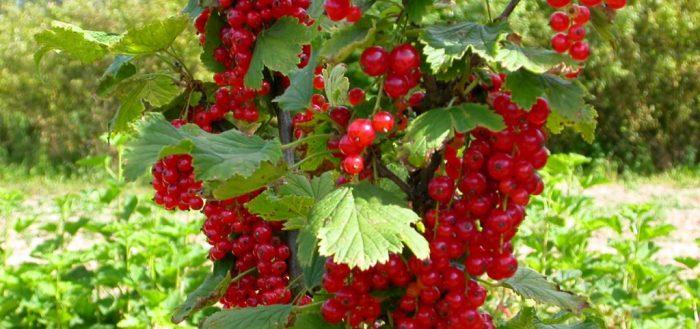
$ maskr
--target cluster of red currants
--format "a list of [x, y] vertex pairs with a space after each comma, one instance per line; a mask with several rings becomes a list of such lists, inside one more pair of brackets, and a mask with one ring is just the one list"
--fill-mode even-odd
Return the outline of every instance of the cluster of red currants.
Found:
[[420, 54], [415, 47], [409, 44], [402, 44], [395, 47], [390, 53], [380, 46], [373, 46], [364, 50], [360, 58], [360, 64], [364, 73], [372, 77], [376, 77], [385, 75], [383, 86], [384, 92], [393, 99], [397, 99], [403, 97], [413, 88], [419, 84], [421, 77], [420, 65], [421, 61]]
[[[257, 96], [267, 95], [270, 91], [270, 86], [268, 82], [264, 82], [261, 90], [252, 90], [244, 86], [244, 79], [249, 67], [257, 35], [264, 29], [270, 26], [278, 19], [285, 16], [297, 18], [302, 23], [311, 24], [311, 20], [306, 11], [310, 4], [310, 0], [289, 0], [283, 1], [263, 0], [259, 1], [245, 0], [220, 0], [218, 9], [225, 16], [227, 24], [218, 32], [222, 44], [216, 48], [213, 55], [215, 60], [225, 66], [226, 70], [215, 74], [214, 81], [221, 87], [216, 93], [216, 103], [207, 110], [199, 112], [194, 121], [205, 130], [211, 130], [211, 123], [222, 119], [230, 111], [235, 119], [253, 123], [259, 119], [259, 112], [254, 101]], [[202, 41], [206, 41], [206, 25], [212, 12], [207, 8], [194, 23]]]
[[[553, 13], [550, 17], [549, 24], [553, 31], [558, 32], [551, 38], [551, 45], [554, 50], [559, 53], [564, 53], [568, 52], [572, 59], [582, 62], [587, 60], [590, 54], [590, 45], [584, 40], [587, 33], [585, 26], [589, 23], [591, 15], [590, 8], [601, 5], [604, 0], [580, 0], [581, 5], [571, 4], [572, 0], [547, 0], [548, 4], [552, 7], [560, 10]], [[622, 9], [626, 4], [626, 0], [605, 0], [605, 7], [614, 10]]]
[[[157, 204], [162, 206], [169, 210], [179, 209], [180, 210], [198, 210], [202, 208], [204, 201], [198, 194], [202, 187], [202, 181], [196, 181], [192, 164], [192, 157], [189, 155], [170, 155], [160, 160], [153, 166], [152, 171], [153, 180], [152, 185], [155, 190], [154, 200]], [[185, 124], [184, 120], [176, 120], [171, 123], [177, 128]]]
[[344, 19], [351, 23], [359, 21], [362, 17], [362, 11], [360, 7], [352, 5], [350, 0], [325, 0], [324, 4], [324, 8], [327, 16], [330, 20], [335, 21], [340, 21]]
[[412, 278], [408, 268], [401, 258], [394, 253], [386, 263], [376, 265], [367, 270], [351, 269], [346, 265], [334, 263], [332, 259], [328, 259], [325, 266], [326, 272], [323, 277], [322, 285], [325, 290], [334, 296], [324, 302], [321, 309], [322, 315], [327, 322], [335, 324], [343, 321], [353, 327], [358, 327], [362, 324], [374, 324], [381, 313], [381, 300], [371, 295], [369, 292], [386, 290], [392, 287], [406, 287]]
[[331, 143], [331, 147], [340, 152], [343, 159], [341, 165], [341, 169], [346, 173], [350, 175], [356, 175], [361, 173], [365, 167], [365, 159], [363, 154], [366, 149], [374, 143], [377, 133], [388, 133], [394, 128], [394, 118], [391, 113], [384, 111], [380, 111], [373, 115], [372, 119], [359, 118], [354, 120], [347, 126], [345, 134], [335, 143]]
[[203, 210], [206, 220], [203, 227], [203, 231], [211, 245], [210, 256], [211, 260], [221, 260], [231, 253], [235, 258], [235, 265], [232, 269], [232, 276], [237, 278], [229, 286], [226, 292], [220, 301], [226, 308], [237, 307], [254, 307], [258, 305], [265, 305], [289, 303], [292, 297], [291, 291], [287, 287], [289, 280], [287, 266], [287, 261], [291, 255], [289, 247], [277, 236], [282, 230], [281, 222], [267, 222], [248, 212], [244, 205], [258, 195], [261, 191], [256, 191], [236, 198], [219, 201], [208, 201]]

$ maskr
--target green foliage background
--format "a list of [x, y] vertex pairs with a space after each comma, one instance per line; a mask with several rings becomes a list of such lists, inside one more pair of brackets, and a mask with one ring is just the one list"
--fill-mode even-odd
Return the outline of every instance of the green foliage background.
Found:
[[[591, 92], [590, 102], [599, 110], [599, 123], [596, 143], [588, 144], [569, 131], [551, 141], [555, 151], [574, 151], [593, 156], [610, 158], [620, 166], [640, 171], [650, 171], [675, 165], [695, 164], [699, 161], [700, 141], [700, 55], [700, 34], [697, 25], [700, 20], [700, 4], [693, 0], [666, 1], [654, 0], [637, 0], [619, 13], [609, 31], [592, 37], [594, 50], [582, 80]], [[84, 65], [55, 54], [48, 54], [37, 71], [32, 56], [36, 49], [32, 36], [53, 19], [72, 22], [89, 29], [121, 32], [127, 24], [133, 24], [164, 13], [175, 13], [184, 6], [184, 1], [155, 0], [151, 1], [122, 0], [110, 1], [69, 0], [60, 2], [35, 1], [22, 3], [6, 1], [0, 4], [0, 23], [5, 29], [0, 36], [0, 161], [21, 164], [36, 168], [61, 166], [70, 169], [75, 161], [87, 155], [104, 152], [106, 148], [96, 137], [106, 131], [109, 119], [117, 108], [116, 101], [100, 99], [95, 94], [97, 79], [108, 64]], [[521, 31], [527, 44], [546, 44], [552, 34], [546, 24], [551, 10], [544, 1], [523, 1], [511, 21], [516, 31]], [[180, 50], [185, 53], [190, 65], [194, 67], [199, 52], [195, 35], [190, 38], [180, 38]], [[492, 1], [493, 8], [500, 8], [503, 1]]]
[[[108, 129], [108, 123], [119, 104], [113, 99], [100, 99], [95, 93], [99, 77], [109, 64], [108, 60], [92, 65], [86, 65], [57, 54], [47, 54], [37, 68], [32, 54], [37, 50], [33, 35], [50, 25], [52, 20], [72, 22], [87, 29], [120, 32], [124, 31], [127, 26], [147, 21], [149, 17], [158, 17], [168, 13], [177, 13], [187, 1], [155, 0], [150, 1], [128, 0], [110, 1], [106, 0], [52, 1], [0, 1], [0, 23], [5, 29], [0, 35], [0, 162], [23, 164], [41, 171], [58, 167], [62, 169], [72, 169], [75, 161], [89, 154], [99, 154], [111, 149], [97, 138]], [[191, 39], [182, 38], [181, 42], [192, 42], [179, 48], [190, 51], [185, 55], [193, 60], [198, 54], [196, 38], [193, 34]], [[150, 65], [141, 66], [145, 70], [152, 70], [157, 65], [155, 61]]]

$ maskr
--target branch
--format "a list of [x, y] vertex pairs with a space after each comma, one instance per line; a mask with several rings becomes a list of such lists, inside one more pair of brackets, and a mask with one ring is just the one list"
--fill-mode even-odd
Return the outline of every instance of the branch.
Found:
[[503, 12], [498, 16], [496, 20], [499, 21], [506, 20], [511, 14], [514, 10], [516, 6], [520, 3], [521, 0], [511, 0], [507, 5]]
[[[282, 109], [275, 103], [271, 103], [276, 113], [278, 124], [279, 135], [281, 144], [286, 145], [290, 144], [292, 141], [293, 132], [291, 116], [289, 112]], [[291, 254], [289, 261], [289, 266], [290, 276], [292, 279], [302, 275], [302, 271], [297, 261], [297, 241], [298, 231], [288, 231], [286, 238], [286, 243], [290, 250]], [[283, 156], [289, 168], [293, 167], [295, 163], [294, 146], [283, 149]], [[284, 92], [284, 88], [277, 83], [273, 84], [273, 91], [274, 95], [278, 95]]]
[[409, 184], [404, 181], [399, 177], [392, 171], [382, 163], [380, 156], [376, 153], [373, 152], [373, 164], [377, 170], [377, 174], [381, 177], [386, 178], [390, 180], [396, 184], [404, 193], [406, 193], [409, 198], [412, 196], [413, 190]]
[[432, 202], [428, 194], [428, 185], [434, 176], [436, 170], [438, 169], [442, 162], [442, 154], [439, 152], [435, 152], [432, 156], [429, 164], [424, 168], [413, 173], [410, 179], [410, 184], [414, 186], [412, 193], [413, 208], [417, 213], [421, 214], [429, 207]]

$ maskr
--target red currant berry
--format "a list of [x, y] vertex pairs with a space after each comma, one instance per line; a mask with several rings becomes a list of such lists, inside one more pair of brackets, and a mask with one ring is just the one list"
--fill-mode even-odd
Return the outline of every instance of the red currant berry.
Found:
[[590, 11], [588, 7], [584, 6], [575, 5], [573, 8], [573, 13], [572, 17], [575, 24], [583, 25], [587, 24], [590, 20], [590, 15], [591, 15]]
[[346, 18], [348, 22], [353, 23], [357, 22], [358, 21], [362, 18], [362, 11], [360, 7], [354, 6], [350, 8]]
[[325, 83], [324, 79], [322, 75], [316, 75], [313, 80], [313, 85], [315, 89], [319, 90], [323, 90], [325, 87]]
[[583, 26], [579, 25], [573, 25], [569, 30], [567, 36], [569, 40], [574, 41], [579, 41], [584, 39], [586, 35], [586, 30]]
[[428, 189], [428, 193], [431, 198], [436, 201], [445, 203], [449, 201], [452, 197], [455, 188], [454, 183], [452, 179], [446, 176], [439, 176], [434, 178], [429, 182]]
[[369, 146], [373, 143], [376, 136], [375, 131], [372, 125], [372, 121], [368, 119], [356, 119], [349, 125], [347, 131], [347, 135], [354, 143], [363, 148]]
[[364, 160], [361, 156], [357, 155], [348, 156], [343, 160], [342, 165], [342, 169], [347, 173], [353, 175], [359, 174], [364, 168]]
[[392, 114], [388, 112], [384, 111], [380, 111], [373, 116], [372, 121], [372, 126], [374, 130], [382, 133], [386, 133], [392, 130], [395, 122]]
[[567, 30], [570, 24], [570, 17], [566, 13], [559, 11], [553, 13], [550, 17], [549, 24], [553, 31], [562, 32]]
[[590, 49], [588, 43], [583, 41], [577, 41], [572, 44], [569, 50], [569, 53], [572, 58], [577, 61], [584, 61], [589, 57], [590, 53]]
[[612, 9], [617, 10], [622, 8], [625, 7], [626, 3], [626, 0], [605, 0], [607, 7]]
[[365, 91], [359, 88], [352, 88], [348, 93], [348, 100], [352, 106], [356, 106], [360, 104], [365, 101]]
[[398, 46], [393, 49], [391, 53], [389, 58], [390, 66], [394, 74], [403, 75], [408, 73], [412, 70], [420, 66], [420, 55], [416, 49], [412, 45], [408, 44], [404, 44]]
[[571, 45], [571, 42], [565, 33], [557, 33], [552, 37], [551, 41], [551, 45], [554, 50], [559, 53], [563, 53], [567, 51]]
[[386, 78], [384, 85], [384, 90], [388, 96], [395, 99], [403, 96], [407, 93], [409, 89], [408, 84], [405, 77], [397, 75], [391, 75]]
[[559, 8], [563, 7], [567, 5], [572, 1], [570, 0], [547, 0], [547, 2], [551, 7], [555, 8]]
[[350, 0], [325, 0], [324, 8], [328, 17], [333, 21], [339, 21], [345, 18], [348, 14], [350, 10], [351, 5], [350, 4]]
[[384, 74], [387, 70], [389, 65], [388, 61], [389, 55], [386, 50], [381, 47], [377, 46], [373, 46], [364, 50], [360, 58], [360, 64], [363, 70], [367, 75], [372, 76], [378, 76]]

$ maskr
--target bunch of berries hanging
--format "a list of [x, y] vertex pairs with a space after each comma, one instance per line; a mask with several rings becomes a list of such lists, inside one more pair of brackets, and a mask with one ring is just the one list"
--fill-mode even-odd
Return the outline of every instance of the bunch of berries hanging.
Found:
[[550, 16], [549, 23], [551, 29], [557, 33], [552, 37], [551, 42], [552, 49], [559, 53], [568, 53], [571, 58], [577, 61], [582, 62], [586, 61], [590, 54], [590, 48], [589, 43], [584, 40], [587, 34], [586, 27], [590, 20], [591, 16], [591, 8], [603, 5], [608, 9], [613, 10], [617, 10], [623, 8], [626, 4], [626, 0], [580, 0], [581, 5], [573, 4], [571, 0], [547, 0], [548, 4], [552, 7], [558, 10]]

